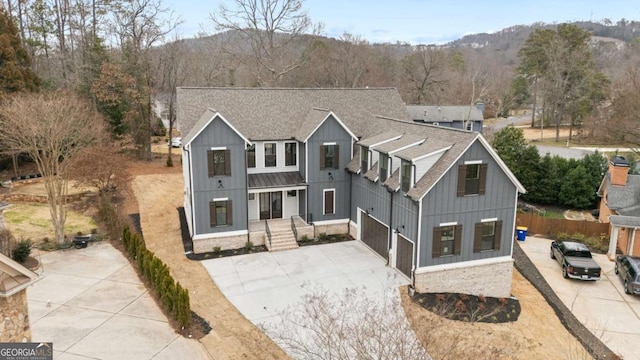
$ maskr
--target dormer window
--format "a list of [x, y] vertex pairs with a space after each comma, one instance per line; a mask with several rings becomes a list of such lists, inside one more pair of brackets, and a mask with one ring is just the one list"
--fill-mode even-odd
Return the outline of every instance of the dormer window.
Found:
[[384, 182], [386, 181], [388, 177], [389, 167], [389, 158], [387, 154], [380, 153], [379, 160], [379, 166], [380, 172], [379, 176], [380, 182]]
[[404, 160], [402, 160], [401, 165], [401, 187], [402, 191], [406, 193], [407, 192], [409, 191], [412, 185], [411, 178], [411, 171], [412, 169], [411, 162]]
[[361, 171], [364, 175], [369, 169], [369, 148], [365, 146], [361, 146], [360, 148], [361, 166]]

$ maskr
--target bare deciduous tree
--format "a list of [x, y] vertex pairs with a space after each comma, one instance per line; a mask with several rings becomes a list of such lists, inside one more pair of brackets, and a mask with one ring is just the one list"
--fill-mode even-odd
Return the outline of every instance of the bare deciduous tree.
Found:
[[424, 104], [428, 101], [433, 101], [438, 102], [438, 95], [446, 84], [447, 80], [444, 76], [443, 71], [446, 66], [446, 54], [441, 50], [436, 49], [435, 46], [424, 46], [416, 52], [408, 56], [402, 61], [405, 76], [407, 83], [407, 89], [412, 98], [408, 101], [413, 104]]
[[6, 98], [0, 109], [0, 140], [10, 152], [26, 153], [32, 158], [43, 178], [50, 212], [56, 238], [59, 243], [64, 242], [64, 227], [66, 219], [65, 203], [68, 190], [68, 158], [95, 143], [101, 137], [103, 122], [90, 103], [69, 92], [57, 91], [38, 94], [19, 94]]
[[391, 286], [388, 293], [372, 296], [363, 289], [345, 289], [339, 297], [319, 286], [304, 296], [296, 306], [281, 314], [282, 321], [266, 331], [285, 351], [297, 359], [431, 359], [416, 337], [405, 317], [395, 289]]
[[69, 179], [77, 181], [80, 184], [94, 187], [101, 195], [109, 193], [120, 188], [131, 181], [131, 175], [123, 165], [126, 161], [126, 157], [119, 153], [119, 148], [110, 144], [99, 144], [94, 146], [89, 147], [69, 158], [68, 168], [72, 171], [67, 175]]
[[304, 65], [307, 61], [312, 48], [311, 44], [301, 49], [302, 39], [306, 34], [315, 35], [320, 33], [321, 25], [314, 25], [302, 7], [304, 0], [233, 0], [234, 8], [221, 5], [217, 14], [212, 13], [210, 17], [218, 30], [230, 31], [232, 36], [240, 34], [242, 38], [237, 41], [230, 41], [225, 49], [250, 70], [261, 86], [276, 86], [280, 83], [283, 76]]

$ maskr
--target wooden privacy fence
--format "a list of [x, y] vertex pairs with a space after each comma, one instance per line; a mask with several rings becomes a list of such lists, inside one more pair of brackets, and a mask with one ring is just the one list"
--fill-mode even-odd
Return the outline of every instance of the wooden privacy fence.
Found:
[[546, 218], [533, 213], [523, 213], [517, 214], [516, 221], [517, 226], [524, 226], [528, 228], [528, 234], [551, 235], [555, 236], [560, 233], [565, 233], [571, 235], [578, 233], [582, 234], [587, 237], [596, 236], [603, 234], [609, 234], [609, 223], [599, 223], [588, 221], [580, 221], [564, 219], [558, 219]]

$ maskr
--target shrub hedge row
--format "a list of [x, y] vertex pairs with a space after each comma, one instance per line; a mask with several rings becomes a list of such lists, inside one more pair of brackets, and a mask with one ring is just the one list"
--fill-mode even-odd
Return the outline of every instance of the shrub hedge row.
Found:
[[181, 327], [185, 327], [190, 323], [191, 317], [190, 303], [188, 290], [182, 287], [179, 282], [176, 282], [170, 274], [169, 269], [163, 262], [147, 249], [143, 239], [138, 233], [132, 233], [128, 226], [124, 227], [122, 240], [127, 252], [136, 262], [140, 271], [148, 281], [165, 308], [173, 317], [177, 321]]

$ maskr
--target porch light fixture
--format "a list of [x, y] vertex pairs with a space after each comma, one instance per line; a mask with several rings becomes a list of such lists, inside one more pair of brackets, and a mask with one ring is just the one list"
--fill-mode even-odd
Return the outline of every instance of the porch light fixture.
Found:
[[373, 213], [374, 208], [372, 207], [370, 208], [365, 209], [365, 212], [368, 216], [372, 211]]
[[218, 180], [218, 188], [223, 188], [222, 181], [220, 180]]
[[331, 172], [328, 173], [329, 180], [334, 180], [333, 176]]
[[396, 227], [395, 231], [398, 235], [399, 234], [401, 233], [400, 229], [402, 229], [404, 231], [405, 226], [403, 225]]

